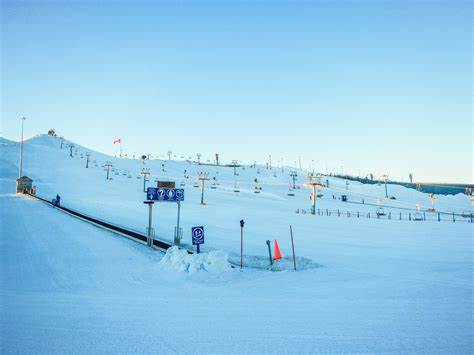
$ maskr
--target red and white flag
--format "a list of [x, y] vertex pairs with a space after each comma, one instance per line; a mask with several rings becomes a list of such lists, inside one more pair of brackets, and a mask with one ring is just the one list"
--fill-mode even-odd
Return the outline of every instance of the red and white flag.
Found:
[[114, 144], [120, 144], [121, 143], [121, 139], [119, 138], [118, 138], [114, 140], [113, 143]]

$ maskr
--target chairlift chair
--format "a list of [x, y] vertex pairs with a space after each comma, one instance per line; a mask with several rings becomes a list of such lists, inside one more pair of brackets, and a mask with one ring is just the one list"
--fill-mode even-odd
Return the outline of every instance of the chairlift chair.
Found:
[[376, 211], [376, 215], [379, 216], [384, 216], [386, 215], [385, 211], [381, 208], [378, 208]]

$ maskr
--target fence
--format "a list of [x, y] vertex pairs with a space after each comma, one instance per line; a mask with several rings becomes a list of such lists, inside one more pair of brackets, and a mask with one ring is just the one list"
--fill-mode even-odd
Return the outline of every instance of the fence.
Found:
[[[461, 214], [442, 212], [420, 211], [414, 212], [410, 212], [374, 211], [376, 212], [358, 211], [321, 209], [320, 208], [316, 210], [314, 215], [321, 216], [331, 216], [351, 218], [381, 219], [390, 220], [426, 221], [449, 222], [455, 223], [456, 222], [464, 222], [471, 223], [473, 222], [474, 214]], [[301, 209], [294, 211], [298, 214], [311, 214], [311, 210]]]

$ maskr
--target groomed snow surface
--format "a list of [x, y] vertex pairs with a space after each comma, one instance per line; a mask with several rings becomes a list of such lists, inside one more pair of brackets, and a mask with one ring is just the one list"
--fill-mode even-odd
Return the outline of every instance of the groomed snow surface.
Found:
[[[222, 184], [215, 190], [206, 190], [206, 206], [199, 206], [199, 192], [187, 180], [182, 208], [183, 241], [190, 246], [190, 226], [205, 225], [206, 241], [201, 255], [190, 255], [182, 249], [172, 248], [165, 254], [139, 243], [83, 222], [40, 202], [13, 193], [17, 170], [18, 144], [3, 139], [0, 143], [0, 256], [1, 264], [0, 353], [279, 353], [473, 353], [473, 246], [472, 224], [466, 221], [448, 222], [350, 218], [302, 215], [293, 212], [298, 208], [308, 208], [308, 190], [301, 188], [294, 197], [287, 197], [288, 172], [275, 174], [261, 167], [262, 194], [252, 194], [255, 171], [248, 168], [239, 172], [240, 195], [232, 192], [236, 179], [231, 168], [216, 168]], [[117, 224], [144, 232], [147, 219], [141, 182], [136, 177], [143, 164], [137, 161], [112, 158], [92, 152], [91, 159], [96, 159], [99, 167], [84, 168], [85, 161], [79, 157], [83, 147], [73, 159], [68, 157], [69, 149], [60, 150], [57, 138], [42, 136], [26, 141], [24, 173], [35, 180], [39, 195], [50, 198], [59, 192], [64, 205]], [[157, 178], [180, 179], [185, 168], [192, 179], [203, 168], [184, 162], [149, 161], [146, 165]], [[176, 205], [156, 204], [154, 214], [155, 235], [171, 241], [176, 217]], [[389, 187], [397, 198], [392, 211], [417, 204], [429, 206], [427, 195], [400, 187]], [[348, 209], [348, 205], [331, 197], [346, 192], [344, 180], [331, 179], [332, 190], [323, 191], [325, 196], [317, 202], [321, 208]], [[383, 186], [367, 186], [351, 182], [348, 197], [375, 201], [383, 192]], [[466, 195], [438, 197], [439, 209], [459, 212], [472, 208]], [[284, 257], [270, 272], [265, 241], [278, 239]], [[240, 262], [240, 231], [238, 225], [240, 218], [245, 219], [244, 248], [244, 271], [229, 266]], [[120, 172], [107, 182], [100, 164], [110, 159]], [[294, 272], [288, 228], [293, 225], [299, 271]], [[374, 212], [374, 207], [353, 204], [350, 208]], [[121, 174], [130, 170], [133, 179]], [[166, 174], [160, 170], [165, 163]]]

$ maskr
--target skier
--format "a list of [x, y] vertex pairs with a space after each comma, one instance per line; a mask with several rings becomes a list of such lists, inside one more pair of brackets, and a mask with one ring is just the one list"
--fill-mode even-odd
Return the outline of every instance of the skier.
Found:
[[56, 196], [57, 197], [53, 199], [52, 202], [53, 205], [56, 206], [60, 207], [60, 197], [58, 193]]

